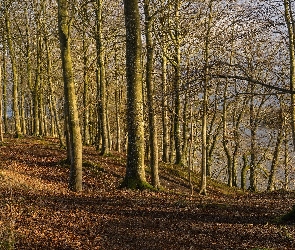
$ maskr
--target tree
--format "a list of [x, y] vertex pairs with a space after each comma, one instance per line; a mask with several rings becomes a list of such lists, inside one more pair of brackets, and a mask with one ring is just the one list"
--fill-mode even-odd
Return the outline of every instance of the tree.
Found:
[[128, 135], [127, 158], [126, 172], [122, 187], [135, 188], [144, 188], [146, 185], [146, 181], [144, 165], [144, 137], [143, 108], [142, 85], [142, 81], [141, 76], [142, 72], [141, 63], [142, 46], [141, 35], [140, 18], [138, 2], [137, 0], [124, 0], [124, 9], [126, 33], [126, 66], [127, 88], [127, 127]]
[[103, 0], [96, 0], [96, 33], [97, 31], [96, 38], [97, 60], [97, 80], [98, 102], [98, 109], [100, 126], [100, 130], [102, 141], [101, 151], [100, 154], [103, 155], [108, 154], [110, 146], [109, 144], [107, 120], [107, 112], [106, 89], [105, 65], [104, 59], [105, 55], [105, 49], [103, 45], [102, 34], [102, 14]]
[[[292, 14], [292, 9], [290, 0], [284, 0], [284, 7], [285, 11], [284, 15], [286, 24], [287, 25], [288, 33], [289, 45], [288, 43], [289, 51], [290, 70], [289, 72], [290, 90], [293, 92], [295, 89], [295, 39], [294, 28], [295, 28], [293, 15]], [[291, 92], [291, 127], [292, 129], [293, 145], [295, 151], [295, 94]]]
[[12, 67], [13, 79], [13, 109], [15, 125], [15, 135], [17, 138], [21, 136], [21, 132], [20, 117], [19, 113], [18, 94], [18, 80], [19, 82], [18, 76], [17, 65], [15, 52], [13, 42], [11, 31], [10, 18], [8, 8], [5, 3], [4, 9], [5, 9], [4, 13], [5, 17], [5, 25], [6, 31], [7, 43], [10, 55]]
[[71, 52], [70, 44], [71, 40], [70, 36], [71, 24], [71, 20], [69, 16], [68, 9], [69, 4], [67, 0], [58, 0], [58, 20], [59, 34], [61, 55], [63, 72], [64, 87], [65, 107], [65, 114], [67, 122], [68, 134], [69, 135], [67, 147], [69, 148], [70, 156], [70, 161], [71, 165], [69, 185], [70, 189], [77, 192], [82, 190], [82, 139], [80, 129], [78, 113], [76, 101], [75, 88], [73, 74]]
[[154, 47], [152, 35], [151, 30], [153, 21], [155, 16], [151, 15], [149, 6], [150, 2], [149, 0], [145, 0], [144, 3], [145, 25], [145, 32], [147, 52], [146, 73], [147, 98], [148, 106], [149, 133], [150, 151], [150, 160], [152, 185], [156, 188], [160, 188], [160, 184], [158, 172], [158, 137], [156, 120], [154, 100], [154, 91], [153, 74], [154, 52]]

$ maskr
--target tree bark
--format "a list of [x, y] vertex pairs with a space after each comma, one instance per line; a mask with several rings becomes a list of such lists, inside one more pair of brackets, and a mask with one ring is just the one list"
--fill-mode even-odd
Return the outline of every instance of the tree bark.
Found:
[[169, 160], [169, 144], [168, 139], [169, 141], [168, 121], [168, 116], [167, 107], [168, 105], [166, 93], [167, 83], [167, 59], [165, 55], [166, 54], [166, 50], [165, 45], [163, 45], [162, 62], [162, 111], [162, 130], [163, 136], [162, 141], [162, 152], [163, 150], [162, 161], [168, 164]]
[[16, 62], [15, 53], [14, 47], [12, 39], [10, 24], [10, 19], [8, 11], [8, 10], [5, 6], [5, 23], [8, 47], [11, 59], [12, 72], [13, 76], [13, 87], [12, 91], [13, 95], [13, 109], [15, 128], [15, 137], [18, 138], [21, 136], [21, 132], [20, 117], [19, 113], [18, 94], [18, 75]]
[[289, 0], [284, 0], [285, 20], [287, 27], [288, 31], [289, 45], [289, 52], [290, 70], [289, 68], [290, 76], [290, 81], [291, 101], [291, 125], [292, 133], [293, 145], [295, 151], [295, 96], [293, 92], [294, 92], [295, 84], [295, 38], [294, 29], [295, 27], [293, 18], [292, 13], [290, 2]]
[[0, 140], [2, 143], [4, 139], [3, 138], [3, 118], [2, 120], [3, 114], [3, 98], [2, 89], [3, 91], [2, 86], [2, 65], [0, 65]]
[[141, 59], [142, 47], [141, 35], [140, 18], [138, 2], [137, 0], [124, 0], [125, 28], [126, 26], [126, 66], [127, 88], [127, 125], [128, 137], [127, 160], [126, 172], [122, 187], [135, 188], [145, 188], [146, 184], [146, 181], [144, 165], [144, 133], [143, 108], [142, 85], [142, 81], [141, 77], [142, 73]]
[[[82, 43], [83, 49], [83, 64], [84, 62], [83, 69], [83, 80], [84, 84], [83, 97], [83, 105], [84, 109], [83, 116], [83, 141], [85, 145], [89, 145], [90, 143], [89, 124], [89, 96], [88, 98], [89, 92], [89, 87], [88, 66], [88, 56], [87, 54], [88, 50], [86, 40], [86, 23], [83, 23], [83, 39]], [[85, 5], [84, 12], [84, 16], [87, 15], [87, 10]]]
[[203, 111], [202, 116], [202, 129], [201, 133], [202, 141], [202, 150], [201, 171], [201, 183], [200, 194], [202, 194], [206, 195], [206, 189], [207, 183], [206, 185], [207, 167], [207, 116], [208, 100], [208, 96], [209, 74], [209, 50], [210, 52], [209, 46], [210, 40], [209, 40], [212, 18], [212, 1], [210, 0], [208, 8], [209, 8], [209, 13], [208, 20], [206, 25], [205, 50], [205, 67], [204, 71], [205, 75], [203, 91], [203, 98], [202, 107]]
[[267, 190], [269, 191], [273, 191], [275, 186], [275, 175], [277, 168], [279, 158], [280, 150], [284, 135], [284, 119], [282, 108], [281, 110], [280, 118], [281, 120], [281, 124], [279, 129], [278, 127], [278, 133], [275, 147], [271, 164], [270, 174], [269, 176]]
[[110, 148], [108, 137], [107, 114], [106, 88], [105, 66], [104, 59], [104, 52], [105, 54], [102, 38], [102, 4], [103, 0], [96, 0], [96, 19], [97, 25], [96, 23], [97, 29], [96, 41], [97, 57], [97, 62], [99, 78], [99, 100], [98, 104], [99, 110], [98, 108], [100, 118], [99, 120], [101, 124], [100, 129], [102, 142], [100, 154], [102, 155], [109, 154]]
[[153, 74], [154, 49], [154, 46], [151, 33], [152, 25], [153, 20], [150, 14], [149, 5], [149, 0], [145, 0], [144, 3], [145, 25], [145, 32], [147, 51], [146, 74], [147, 97], [148, 107], [149, 132], [150, 152], [151, 181], [154, 188], [159, 189], [160, 187], [160, 182], [158, 172], [158, 138], [156, 116], [154, 108], [155, 108], [154, 101], [154, 86], [152, 74]]
[[82, 139], [80, 129], [78, 113], [76, 101], [75, 88], [73, 76], [72, 61], [71, 57], [70, 42], [70, 35], [71, 21], [69, 17], [68, 10], [68, 0], [58, 0], [58, 14], [59, 34], [63, 73], [64, 85], [65, 105], [66, 115], [68, 119], [69, 136], [69, 140], [71, 149], [71, 165], [69, 185], [70, 189], [77, 192], [82, 191]]
[[175, 72], [174, 87], [173, 85], [174, 91], [174, 128], [175, 154], [176, 152], [175, 159], [175, 164], [182, 164], [182, 148], [181, 144], [180, 127], [180, 108], [181, 110], [180, 95], [181, 73], [181, 57], [180, 44], [181, 40], [180, 33], [180, 19], [179, 21], [180, 15], [179, 11], [181, 3], [181, 0], [176, 0], [174, 4], [175, 10], [175, 18], [176, 26], [174, 40], [176, 53], [175, 60], [174, 68]]

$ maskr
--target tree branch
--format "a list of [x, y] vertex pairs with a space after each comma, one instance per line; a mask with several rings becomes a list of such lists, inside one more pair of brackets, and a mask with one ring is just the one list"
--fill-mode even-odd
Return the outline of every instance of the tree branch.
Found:
[[295, 94], [295, 91], [292, 91], [292, 90], [279, 87], [270, 85], [262, 82], [258, 80], [254, 79], [250, 77], [246, 77], [234, 75], [209, 75], [214, 78], [232, 79], [244, 80], [250, 82], [250, 83], [259, 85], [265, 87], [269, 89], [280, 91], [281, 93], [278, 94]]

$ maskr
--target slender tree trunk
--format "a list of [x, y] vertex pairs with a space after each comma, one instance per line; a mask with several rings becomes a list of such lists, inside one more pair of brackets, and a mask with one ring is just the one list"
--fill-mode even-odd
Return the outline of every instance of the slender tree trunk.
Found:
[[154, 100], [154, 91], [153, 74], [154, 48], [151, 31], [152, 27], [152, 18], [150, 14], [149, 5], [150, 0], [145, 0], [144, 3], [145, 25], [145, 32], [147, 51], [146, 75], [147, 96], [148, 108], [149, 131], [150, 153], [150, 160], [151, 174], [152, 184], [156, 189], [160, 188], [160, 184], [158, 172], [158, 139], [156, 119]]
[[269, 191], [273, 191], [274, 189], [275, 179], [275, 175], [277, 168], [279, 158], [280, 148], [283, 140], [284, 134], [284, 117], [281, 109], [281, 118], [280, 116], [281, 121], [281, 125], [279, 129], [278, 128], [278, 132], [276, 144], [274, 151], [272, 160], [271, 165], [270, 173], [268, 181], [268, 185], [267, 190]]
[[241, 174], [241, 188], [242, 190], [246, 190], [246, 175], [249, 168], [247, 159], [247, 155], [245, 154], [243, 154], [243, 164]]
[[4, 141], [3, 134], [3, 104], [2, 106], [3, 102], [2, 86], [2, 65], [0, 65], [0, 141], [2, 142]]
[[188, 144], [189, 149], [188, 156], [188, 177], [190, 189], [190, 194], [192, 197], [194, 188], [193, 185], [192, 180], [193, 162], [193, 146], [194, 142], [193, 140], [194, 136], [193, 123], [193, 106], [191, 103], [190, 108], [190, 136]]
[[37, 64], [35, 76], [35, 80], [34, 85], [32, 89], [33, 103], [33, 119], [34, 123], [33, 130], [33, 134], [36, 136], [42, 135], [42, 131], [40, 130], [41, 126], [40, 121], [40, 110], [41, 106], [40, 102], [40, 98], [41, 92], [40, 94], [41, 74], [41, 48], [40, 39], [41, 39], [38, 35], [37, 42], [37, 56], [36, 54], [37, 60]]
[[[228, 105], [227, 100], [229, 80], [227, 79], [226, 79], [224, 88], [223, 101], [222, 121], [223, 127], [223, 138], [222, 142], [223, 146], [226, 156], [227, 160], [228, 176], [228, 186], [232, 187], [233, 186], [235, 185], [235, 177], [234, 168], [235, 166], [233, 154], [232, 155], [228, 146], [229, 141], [228, 137], [227, 124], [227, 118], [228, 120], [227, 113]], [[233, 25], [231, 35], [232, 39], [231, 46], [232, 49], [230, 55], [229, 62], [230, 66], [232, 64], [233, 56], [234, 41], [233, 37], [234, 33], [234, 27]]]
[[187, 115], [188, 109], [188, 95], [186, 92], [184, 95], [183, 105], [182, 120], [182, 143], [182, 155], [183, 160], [182, 161], [185, 166], [188, 163], [184, 160], [187, 159], [188, 147], [188, 137], [187, 139], [188, 131], [188, 117], [187, 119], [188, 113]]
[[233, 165], [232, 161], [232, 157], [230, 151], [228, 147], [228, 142], [229, 142], [227, 134], [227, 100], [226, 102], [227, 95], [227, 91], [228, 81], [226, 81], [224, 89], [224, 93], [223, 110], [222, 120], [223, 126], [223, 141], [222, 139], [223, 146], [227, 160], [228, 176], [228, 186], [232, 187], [233, 185], [233, 178], [232, 169], [233, 169], [232, 165]]
[[269, 178], [267, 190], [269, 191], [273, 191], [274, 189], [275, 177], [275, 173], [277, 169], [278, 158], [281, 144], [282, 143], [283, 133], [283, 129], [280, 129], [277, 138], [276, 144], [272, 161], [271, 165], [271, 169]]
[[254, 192], [257, 190], [256, 183], [257, 185], [256, 166], [256, 122], [254, 116], [254, 96], [253, 98], [254, 87], [255, 86], [251, 85], [251, 94], [252, 92], [250, 103], [250, 138], [251, 142], [250, 155], [250, 183], [249, 190]]
[[56, 133], [55, 121], [54, 117], [54, 113], [52, 101], [52, 96], [50, 95], [49, 94], [48, 101], [50, 116], [50, 136], [55, 137], [56, 137], [57, 134]]
[[141, 60], [142, 46], [141, 35], [140, 18], [138, 2], [137, 0], [124, 0], [125, 28], [126, 26], [126, 66], [127, 88], [127, 123], [128, 139], [127, 162], [125, 178], [122, 184], [123, 187], [136, 188], [143, 188], [146, 186], [146, 182], [144, 164], [144, 132], [143, 109], [142, 82], [142, 75]]
[[18, 76], [16, 60], [13, 42], [11, 33], [10, 20], [8, 10], [5, 6], [5, 24], [6, 28], [7, 42], [10, 55], [11, 59], [12, 72], [13, 76], [13, 87], [12, 91], [13, 101], [13, 110], [15, 126], [15, 135], [18, 139], [21, 135], [20, 114], [19, 116], [18, 92]]
[[[3, 89], [1, 89], [3, 96], [3, 116], [4, 128], [4, 132], [7, 133], [9, 132], [8, 120], [7, 115], [7, 108], [8, 104], [7, 97], [7, 75], [6, 70], [7, 66], [7, 59], [5, 53], [3, 55], [3, 87], [1, 86]], [[5, 44], [4, 47], [5, 49]]]
[[115, 149], [117, 152], [121, 152], [121, 133], [120, 118], [121, 114], [120, 110], [121, 102], [121, 91], [119, 85], [119, 70], [117, 62], [117, 49], [115, 52], [116, 71], [116, 83], [115, 98], [116, 116], [116, 145]]
[[174, 4], [175, 8], [175, 20], [176, 24], [175, 35], [175, 42], [174, 40], [176, 53], [176, 58], [174, 66], [175, 72], [174, 87], [174, 131], [175, 151], [176, 155], [175, 156], [175, 164], [182, 164], [182, 151], [180, 131], [180, 112], [181, 106], [180, 99], [180, 95], [181, 73], [181, 54], [180, 45], [181, 41], [180, 32], [180, 15], [179, 11], [181, 3], [181, 0], [175, 0]]
[[285, 17], [285, 21], [287, 25], [289, 42], [289, 51], [290, 71], [290, 91], [292, 92], [291, 97], [291, 106], [290, 104], [291, 112], [291, 127], [292, 131], [293, 145], [295, 151], [295, 95], [293, 94], [295, 87], [295, 39], [294, 28], [295, 28], [290, 1], [291, 0], [284, 0]]
[[22, 90], [20, 100], [20, 109], [21, 125], [21, 129], [23, 135], [27, 134], [26, 124], [25, 109], [25, 92], [26, 91]]
[[166, 163], [169, 161], [169, 144], [168, 139], [169, 141], [168, 121], [168, 116], [167, 107], [168, 105], [166, 93], [167, 83], [167, 66], [166, 49], [164, 44], [163, 48], [162, 59], [162, 131], [163, 135], [162, 142], [163, 140], [162, 147], [163, 154], [162, 157], [162, 161]]
[[[84, 109], [83, 116], [83, 140], [85, 145], [89, 145], [90, 144], [89, 125], [89, 103], [88, 98], [89, 100], [88, 93], [89, 85], [88, 72], [88, 68], [87, 70], [88, 64], [88, 57], [87, 53], [88, 51], [86, 41], [86, 24], [84, 24], [83, 31], [83, 59], [84, 63], [83, 68], [83, 80], [84, 84], [83, 97], [83, 105]], [[84, 10], [84, 15], [86, 15], [86, 7]]]
[[[31, 42], [29, 30], [29, 17], [27, 9], [25, 10], [26, 22], [26, 62], [27, 84], [30, 90], [31, 95], [32, 93], [32, 88], [33, 90], [32, 81], [32, 75], [31, 58], [31, 53], [30, 46]], [[31, 124], [31, 115], [28, 117], [30, 117], [28, 123]], [[32, 133], [32, 129], [28, 129], [30, 134]]]
[[209, 50], [210, 37], [209, 39], [210, 34], [212, 18], [212, 1], [210, 0], [209, 5], [209, 13], [206, 30], [205, 45], [205, 67], [204, 71], [205, 75], [203, 91], [203, 100], [202, 107], [203, 111], [202, 118], [202, 130], [201, 134], [202, 140], [202, 150], [201, 171], [201, 183], [200, 194], [202, 194], [206, 195], [206, 189], [207, 183], [206, 185], [207, 167], [207, 117], [208, 95], [209, 73], [209, 54], [210, 48]]
[[284, 189], [287, 190], [288, 190], [289, 182], [289, 166], [288, 168], [289, 164], [289, 146], [286, 134], [285, 133], [284, 142]]
[[102, 142], [101, 150], [100, 154], [103, 155], [108, 154], [110, 150], [110, 147], [108, 139], [107, 117], [106, 92], [106, 82], [105, 73], [104, 52], [105, 54], [102, 38], [102, 7], [103, 1], [101, 0], [96, 0], [96, 11], [97, 33], [96, 37], [97, 55], [97, 63], [100, 77], [99, 78], [99, 89], [100, 87], [99, 96], [99, 104], [98, 102], [100, 119], [101, 127], [100, 125], [101, 130]]
[[43, 90], [43, 82], [42, 67], [40, 67], [40, 82], [38, 94], [38, 108], [39, 126], [39, 134], [40, 136], [44, 136], [46, 132], [45, 131], [45, 123], [44, 106], [44, 98], [42, 88]]
[[76, 101], [75, 88], [73, 76], [72, 61], [71, 57], [70, 42], [70, 33], [71, 23], [68, 12], [68, 0], [58, 0], [58, 12], [59, 34], [61, 53], [63, 71], [64, 85], [65, 104], [65, 108], [67, 120], [67, 125], [69, 129], [69, 139], [71, 150], [71, 167], [69, 185], [70, 189], [77, 192], [82, 190], [82, 139], [80, 129], [78, 113]]

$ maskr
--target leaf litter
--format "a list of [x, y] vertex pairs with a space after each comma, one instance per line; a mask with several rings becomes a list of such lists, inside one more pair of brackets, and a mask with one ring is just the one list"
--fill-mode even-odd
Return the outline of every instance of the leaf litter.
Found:
[[124, 176], [124, 155], [116, 153], [107, 157], [101, 157], [93, 147], [84, 147], [84, 160], [86, 164], [83, 171], [84, 177], [83, 183], [84, 189], [82, 193], [70, 192], [67, 187], [69, 171], [68, 167], [62, 163], [66, 156], [65, 150], [59, 148], [57, 140], [51, 138], [42, 140], [34, 138], [7, 139], [4, 145], [0, 147], [0, 195], [0, 246], [13, 236], [13, 245], [15, 249], [141, 249], [149, 250], [162, 249], [295, 249], [295, 225], [279, 225], [274, 222], [277, 217], [289, 211], [295, 202], [295, 192], [249, 193], [225, 195], [209, 186], [209, 195], [204, 197], [197, 194], [191, 197], [184, 181], [174, 177], [166, 171], [160, 169], [160, 175], [165, 191], [158, 192], [117, 189]]

